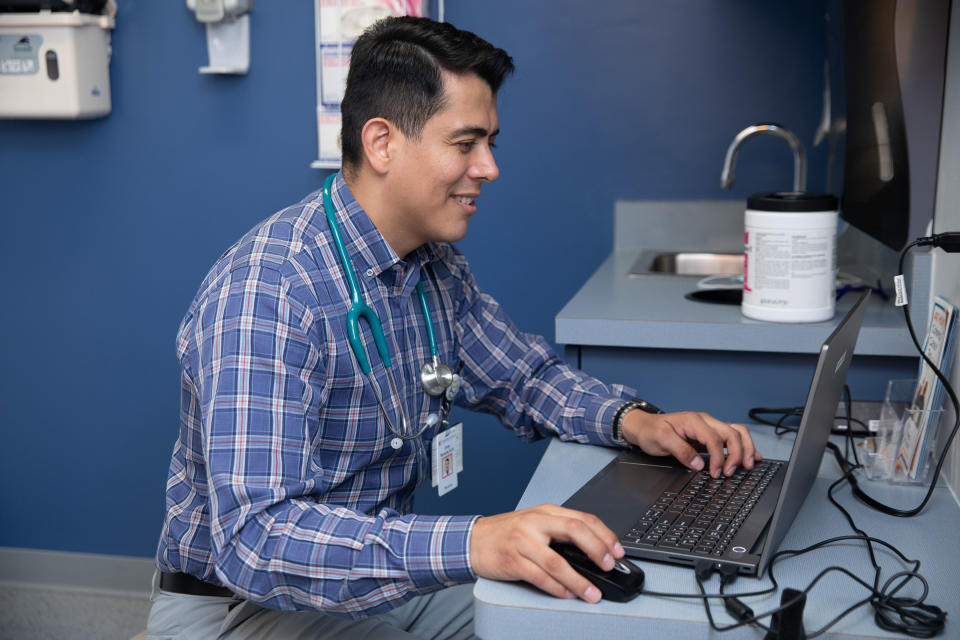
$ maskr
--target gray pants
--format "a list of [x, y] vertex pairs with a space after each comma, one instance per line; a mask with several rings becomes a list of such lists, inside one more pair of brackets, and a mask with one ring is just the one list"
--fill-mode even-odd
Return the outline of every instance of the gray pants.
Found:
[[315, 611], [281, 611], [264, 608], [252, 602], [234, 598], [177, 594], [154, 589], [147, 628], [147, 640], [169, 640], [314, 639], [420, 639], [473, 639], [473, 615], [472, 584], [463, 584], [418, 597], [386, 613], [357, 621], [350, 620]]

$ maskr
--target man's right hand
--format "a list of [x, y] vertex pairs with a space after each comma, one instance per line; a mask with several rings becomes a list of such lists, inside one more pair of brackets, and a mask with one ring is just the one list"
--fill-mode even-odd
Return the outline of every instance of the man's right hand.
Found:
[[589, 602], [598, 602], [601, 596], [599, 590], [575, 570], [558, 554], [549, 547], [551, 541], [571, 542], [575, 544], [603, 570], [612, 570], [615, 558], [623, 557], [624, 551], [615, 534], [596, 516], [550, 504], [545, 504], [523, 510], [480, 518], [476, 521], [471, 537], [470, 554], [473, 571], [479, 577], [509, 581], [523, 580], [559, 598], [580, 598]]

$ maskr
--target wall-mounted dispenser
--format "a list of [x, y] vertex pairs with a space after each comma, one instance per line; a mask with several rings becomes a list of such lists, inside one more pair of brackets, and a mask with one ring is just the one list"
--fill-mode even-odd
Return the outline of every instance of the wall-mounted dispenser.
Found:
[[116, 5], [113, 0], [85, 3], [82, 8], [71, 2], [48, 2], [17, 2], [15, 11], [0, 10], [0, 117], [14, 119], [87, 119], [105, 116], [111, 112], [111, 99], [109, 73], [111, 31], [115, 24]]
[[201, 74], [246, 74], [249, 69], [250, 55], [249, 14], [252, 10], [252, 0], [186, 0], [187, 7], [194, 12], [198, 21], [205, 24], [209, 64], [198, 68]]

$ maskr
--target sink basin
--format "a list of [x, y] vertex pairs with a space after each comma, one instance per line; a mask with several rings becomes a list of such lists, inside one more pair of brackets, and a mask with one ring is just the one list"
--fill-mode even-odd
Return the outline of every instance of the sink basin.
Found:
[[744, 269], [744, 255], [740, 253], [690, 252], [664, 252], [648, 251], [642, 253], [634, 263], [627, 275], [634, 277], [659, 274], [672, 275], [705, 276], [718, 274], [731, 275], [743, 275]]

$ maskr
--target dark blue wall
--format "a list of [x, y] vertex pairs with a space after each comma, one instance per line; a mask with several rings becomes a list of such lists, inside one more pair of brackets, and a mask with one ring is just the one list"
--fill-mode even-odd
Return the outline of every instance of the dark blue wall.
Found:
[[[256, 222], [319, 186], [324, 174], [307, 167], [316, 156], [313, 2], [259, 3], [252, 16], [252, 69], [246, 77], [209, 77], [196, 73], [206, 59], [203, 29], [181, 3], [120, 0], [111, 66], [113, 113], [105, 119], [81, 122], [0, 121], [0, 281], [4, 298], [0, 392], [0, 546], [152, 556], [161, 518], [163, 485], [178, 420], [178, 375], [173, 340], [180, 318], [207, 269], [224, 249]], [[486, 190], [463, 248], [481, 283], [503, 303], [522, 329], [552, 337], [554, 315], [612, 249], [612, 208], [616, 199], [714, 199], [791, 186], [792, 167], [786, 147], [772, 140], [753, 140], [741, 153], [734, 192], [722, 192], [717, 185], [725, 149], [737, 131], [752, 122], [777, 121], [794, 130], [809, 148], [820, 115], [824, 41], [821, 2], [622, 0], [590, 4], [564, 0], [466, 2], [449, 0], [446, 18], [510, 51], [519, 69], [500, 94], [499, 182]], [[459, 489], [441, 500], [423, 496], [423, 510], [490, 513], [513, 507], [544, 445], [524, 446], [488, 417], [468, 421], [466, 466]], [[825, 151], [810, 148], [810, 189], [824, 188]]]

